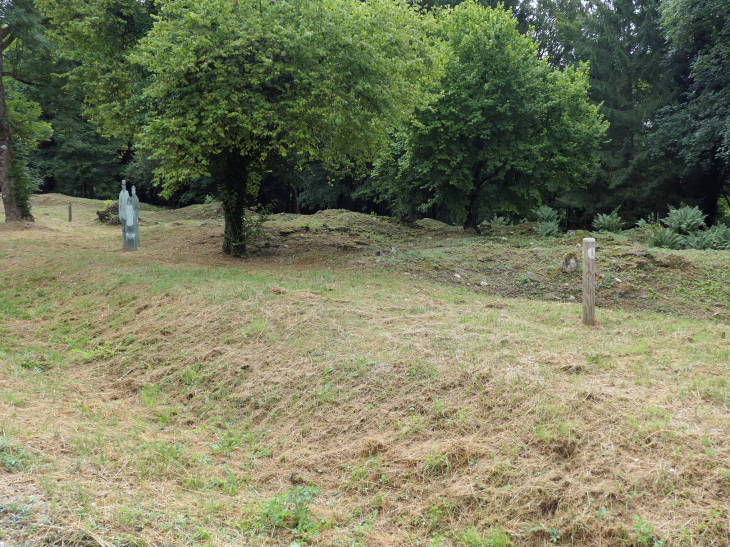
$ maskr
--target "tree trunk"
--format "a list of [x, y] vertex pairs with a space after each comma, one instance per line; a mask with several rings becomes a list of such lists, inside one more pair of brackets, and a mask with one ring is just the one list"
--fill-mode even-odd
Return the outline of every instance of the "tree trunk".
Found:
[[[0, 76], [0, 189], [4, 206], [6, 222], [22, 220], [34, 221], [32, 215], [28, 212], [24, 215], [23, 208], [18, 200], [17, 191], [17, 179], [14, 173], [15, 166], [6, 101], [4, 86]], [[3, 57], [0, 53], [0, 75], [3, 69]]]
[[292, 186], [293, 190], [293, 194], [295, 205], [295, 213], [297, 214], [301, 214], [300, 205], [298, 197], [298, 192], [296, 187]]
[[224, 163], [225, 167], [222, 175], [221, 192], [225, 222], [223, 248], [224, 254], [241, 257], [246, 255], [247, 231], [245, 226], [244, 207], [249, 163], [248, 159], [243, 157], [235, 151], [225, 152], [227, 156]]

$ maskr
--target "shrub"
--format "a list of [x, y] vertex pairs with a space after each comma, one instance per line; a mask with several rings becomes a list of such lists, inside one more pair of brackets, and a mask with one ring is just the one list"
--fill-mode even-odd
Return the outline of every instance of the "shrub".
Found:
[[558, 219], [558, 212], [546, 205], [543, 205], [538, 208], [533, 210], [537, 217], [538, 224], [555, 222], [557, 225]]
[[509, 226], [509, 222], [507, 218], [495, 215], [495, 216], [490, 219], [492, 220], [488, 220], [488, 224], [492, 226]]
[[713, 247], [722, 250], [730, 250], [730, 227], [723, 224], [717, 224], [708, 230], [708, 232], [712, 238]]
[[703, 214], [698, 207], [681, 206], [678, 210], [670, 206], [669, 214], [662, 221], [666, 226], [676, 233], [681, 234], [690, 234], [705, 226], [705, 221], [706, 215]]
[[621, 231], [622, 227], [625, 223], [618, 214], [618, 207], [609, 214], [598, 214], [593, 221], [593, 227], [600, 232], [612, 232], [616, 233]]
[[537, 227], [537, 231], [540, 237], [543, 238], [555, 237], [557, 234], [559, 226], [557, 221], [553, 221], [551, 222], [545, 222], [539, 223]]
[[714, 241], [712, 234], [706, 231], [698, 231], [686, 236], [684, 242], [685, 248], [689, 249], [706, 250], [713, 247]]
[[636, 227], [641, 229], [646, 228], [655, 228], [661, 226], [657, 214], [652, 214], [646, 219], [641, 219], [636, 223]]
[[653, 232], [653, 234], [649, 241], [649, 244], [655, 247], [667, 248], [677, 250], [681, 249], [684, 243], [684, 238], [669, 228], [659, 228]]
[[540, 237], [546, 238], [549, 237], [554, 237], [557, 233], [559, 228], [558, 219], [558, 212], [546, 205], [543, 205], [538, 208], [533, 210], [537, 217], [537, 231]]

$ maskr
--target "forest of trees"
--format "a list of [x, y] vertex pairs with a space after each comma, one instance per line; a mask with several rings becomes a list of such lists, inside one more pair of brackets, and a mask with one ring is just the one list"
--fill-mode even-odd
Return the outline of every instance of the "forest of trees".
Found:
[[514, 220], [528, 217], [543, 203], [562, 211], [570, 227], [588, 227], [595, 214], [618, 210], [626, 222], [666, 213], [670, 206], [697, 205], [713, 224], [730, 207], [730, 2], [723, 0], [487, 0], [402, 2], [387, 0], [0, 0], [0, 183], [7, 220], [32, 220], [29, 197], [34, 192], [55, 192], [89, 198], [113, 199], [123, 178], [136, 185], [143, 202], [179, 206], [214, 198], [223, 202], [226, 219], [224, 251], [238, 255], [245, 233], [243, 207], [268, 206], [274, 211], [307, 212], [334, 207], [396, 215], [404, 221], [426, 216], [469, 228], [497, 214]]

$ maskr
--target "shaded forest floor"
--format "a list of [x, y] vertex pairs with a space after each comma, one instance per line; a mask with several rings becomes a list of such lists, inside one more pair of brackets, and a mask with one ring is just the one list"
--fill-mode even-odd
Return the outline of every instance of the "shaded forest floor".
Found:
[[597, 234], [598, 326], [587, 329], [580, 324], [581, 271], [562, 273], [560, 263], [577, 248], [585, 232], [540, 241], [527, 225], [491, 229], [482, 237], [429, 220], [406, 226], [389, 219], [333, 210], [310, 216], [274, 215], [248, 260], [233, 260], [221, 254], [222, 224], [217, 203], [171, 211], [142, 208], [140, 251], [122, 252], [120, 229], [94, 222], [102, 203], [72, 198], [75, 221], [67, 223], [67, 197], [45, 194], [34, 201], [35, 224], [0, 224], [0, 541], [14, 545], [440, 545], [447, 546], [552, 545], [730, 545], [730, 341], [727, 337], [730, 297], [728, 253], [647, 249], [645, 233]]

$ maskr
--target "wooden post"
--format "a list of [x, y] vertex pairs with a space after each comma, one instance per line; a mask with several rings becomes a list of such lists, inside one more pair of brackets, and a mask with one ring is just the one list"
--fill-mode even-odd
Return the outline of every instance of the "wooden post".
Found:
[[72, 222], [72, 204], [70, 201], [68, 204], [68, 221], [71, 222]]
[[586, 325], [595, 325], [595, 238], [583, 238], [583, 323]]

